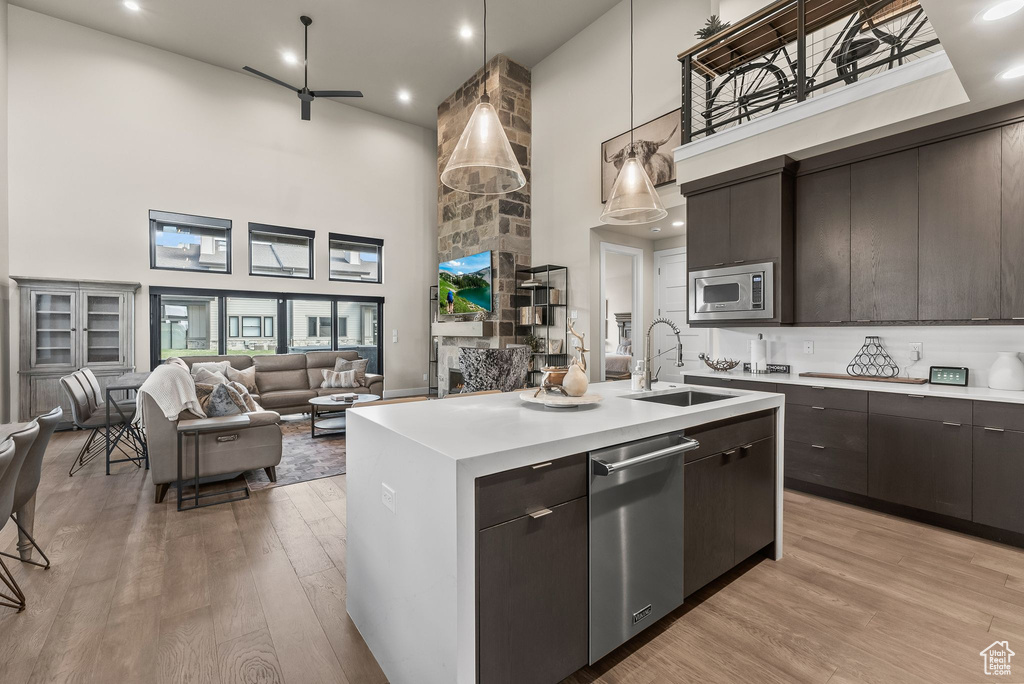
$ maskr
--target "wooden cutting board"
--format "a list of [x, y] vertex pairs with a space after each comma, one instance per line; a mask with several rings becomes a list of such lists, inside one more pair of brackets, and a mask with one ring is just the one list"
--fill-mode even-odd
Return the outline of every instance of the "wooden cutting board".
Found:
[[802, 377], [865, 381], [891, 383], [917, 385], [923, 385], [928, 383], [928, 378], [916, 378], [894, 377], [895, 378], [881, 377], [854, 376], [847, 374], [821, 373], [813, 372], [803, 372], [798, 375]]

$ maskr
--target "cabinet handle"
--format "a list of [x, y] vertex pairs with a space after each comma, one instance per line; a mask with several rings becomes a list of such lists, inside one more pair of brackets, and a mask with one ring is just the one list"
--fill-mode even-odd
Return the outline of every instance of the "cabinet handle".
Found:
[[1003, 428], [994, 427], [990, 427], [986, 426], [986, 427], [982, 428], [987, 431], [1000, 432], [1000, 433], [1005, 432]]
[[1011, 317], [1011, 320], [1024, 320], [1024, 317]]
[[753, 443], [745, 445], [739, 448], [743, 449], [741, 450], [747, 450], [753, 447]]
[[812, 406], [811, 408], [815, 410], [825, 410], [825, 407], [819, 406]]
[[714, 266], [724, 266], [725, 264], [725, 262], [718, 262], [720, 263], [715, 263]]
[[840, 320], [833, 320], [828, 322], [831, 324], [838, 324], [844, 322]]
[[543, 508], [533, 512], [527, 513], [531, 518], [536, 519], [543, 517], [552, 513], [552, 510], [547, 508]]
[[544, 463], [538, 464], [531, 466], [532, 469], [539, 469], [547, 467], [552, 465], [552, 462], [548, 462]]
[[740, 264], [745, 263], [745, 260], [737, 260], [732, 263], [736, 264]]
[[724, 455], [732, 455], [736, 453], [737, 449], [733, 449], [724, 452]]
[[823, 386], [812, 386], [812, 389], [817, 390], [823, 390], [826, 388]]
[[988, 321], [991, 319], [987, 317], [973, 317], [969, 320], [974, 321]]
[[943, 421], [943, 425], [955, 427], [961, 427], [961, 423]]
[[924, 395], [907, 394], [908, 398], [920, 399], [924, 399]]
[[870, 319], [857, 319], [856, 322], [861, 323], [869, 323], [873, 321]]
[[821, 445], [811, 444], [812, 448], [824, 450], [826, 447]]

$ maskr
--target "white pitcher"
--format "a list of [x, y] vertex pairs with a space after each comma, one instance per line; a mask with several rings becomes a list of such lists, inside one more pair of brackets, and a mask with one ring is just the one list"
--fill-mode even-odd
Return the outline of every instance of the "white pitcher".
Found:
[[993, 389], [1005, 390], [1024, 391], [1024, 364], [1021, 360], [1018, 352], [998, 352], [997, 358], [990, 368], [988, 378], [988, 386]]

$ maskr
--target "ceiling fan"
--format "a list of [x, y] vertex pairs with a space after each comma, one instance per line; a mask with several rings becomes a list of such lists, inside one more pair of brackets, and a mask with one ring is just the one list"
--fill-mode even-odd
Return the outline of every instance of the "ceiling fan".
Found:
[[304, 27], [304, 84], [301, 89], [248, 66], [244, 66], [243, 69], [264, 79], [294, 91], [297, 95], [301, 102], [301, 118], [306, 121], [310, 120], [311, 102], [318, 97], [363, 97], [362, 92], [357, 90], [333, 90], [327, 91], [321, 90], [313, 91], [308, 88], [308, 28], [312, 22], [311, 17], [303, 15], [300, 20]]

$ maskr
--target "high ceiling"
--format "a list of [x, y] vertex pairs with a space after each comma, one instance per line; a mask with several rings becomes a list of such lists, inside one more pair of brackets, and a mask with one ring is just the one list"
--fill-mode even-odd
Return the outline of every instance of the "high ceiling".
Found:
[[[345, 103], [429, 128], [436, 127], [436, 107], [482, 64], [481, 0], [304, 0], [300, 2], [269, 0], [137, 0], [139, 11], [128, 10], [121, 0], [14, 0], [12, 4], [242, 73], [245, 64], [301, 87], [302, 27], [299, 14], [311, 15], [309, 83], [311, 89], [360, 89], [366, 97]], [[489, 0], [487, 54], [503, 53], [530, 68], [616, 4], [619, 0]], [[281, 55], [288, 50], [299, 56], [299, 64], [286, 64]], [[463, 26], [470, 26], [474, 34], [468, 40], [459, 36]], [[404, 89], [410, 94], [410, 102], [399, 101], [398, 92]], [[266, 88], [281, 90], [281, 98], [289, 97], [287, 91], [268, 83]]]

